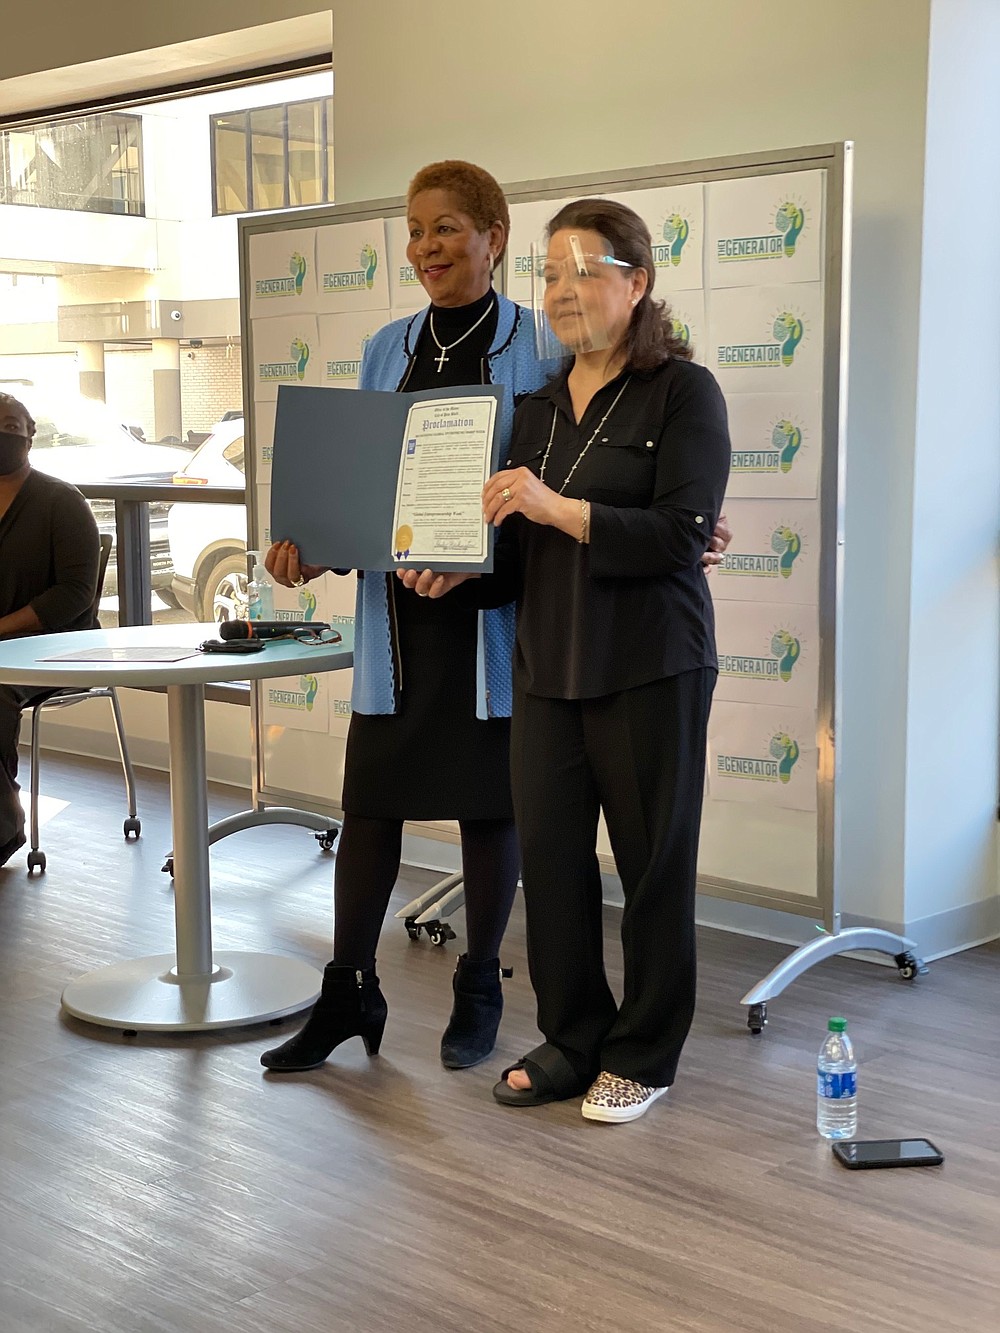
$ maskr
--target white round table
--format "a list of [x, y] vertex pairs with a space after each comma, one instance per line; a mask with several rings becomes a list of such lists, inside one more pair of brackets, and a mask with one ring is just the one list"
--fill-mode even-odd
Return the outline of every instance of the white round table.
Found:
[[[173, 829], [176, 951], [102, 967], [68, 984], [61, 999], [67, 1012], [87, 1022], [128, 1031], [195, 1031], [243, 1026], [286, 1016], [312, 1005], [319, 992], [321, 975], [308, 964], [278, 955], [212, 951], [204, 702], [204, 685], [347, 668], [353, 664], [353, 629], [341, 626], [341, 643], [314, 647], [293, 641], [271, 641], [259, 655], [197, 653], [199, 642], [217, 636], [217, 625], [134, 626], [130, 627], [37, 636], [0, 641], [0, 683], [44, 687], [167, 687], [171, 805]], [[177, 661], [51, 661], [58, 655], [104, 648], [125, 650], [189, 648], [193, 655]]]

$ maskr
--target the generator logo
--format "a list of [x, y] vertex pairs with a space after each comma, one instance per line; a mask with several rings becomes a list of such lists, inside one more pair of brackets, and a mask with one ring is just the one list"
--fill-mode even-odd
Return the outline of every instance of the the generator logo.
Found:
[[367, 242], [361, 249], [358, 269], [322, 273], [322, 287], [324, 292], [355, 291], [372, 290], [379, 260], [377, 250]]
[[671, 317], [671, 327], [674, 338], [686, 345], [691, 346], [691, 326], [681, 318], [677, 317]]
[[367, 333], [362, 340], [357, 358], [327, 359], [325, 366], [325, 378], [328, 382], [349, 381], [359, 378], [364, 351], [372, 335]]
[[717, 345], [716, 360], [717, 368], [725, 370], [746, 368], [759, 369], [776, 369], [792, 367], [797, 349], [806, 334], [806, 324], [801, 316], [791, 311], [785, 310], [777, 314], [770, 325], [768, 336], [758, 342], [723, 344]]
[[398, 285], [405, 288], [421, 286], [414, 265], [408, 264], [401, 264], [398, 268]]
[[791, 680], [794, 667], [801, 654], [801, 641], [787, 629], [779, 629], [771, 636], [769, 655], [719, 654], [719, 675], [734, 679], [787, 683]]
[[722, 237], [717, 242], [717, 258], [720, 263], [755, 261], [780, 261], [794, 256], [798, 242], [806, 225], [806, 208], [801, 202], [786, 198], [777, 205], [774, 216], [773, 230], [761, 235]]
[[795, 564], [802, 552], [803, 544], [802, 534], [792, 527], [778, 524], [772, 531], [769, 540], [769, 550], [762, 552], [726, 552], [719, 566], [720, 572], [725, 575], [770, 579], [791, 578]]
[[261, 362], [258, 367], [258, 377], [261, 382], [284, 382], [304, 380], [306, 369], [310, 356], [310, 347], [302, 338], [296, 338], [291, 341], [288, 361], [270, 362]]
[[315, 593], [307, 587], [303, 587], [298, 594], [298, 604], [296, 608], [287, 609], [275, 608], [275, 620], [285, 622], [307, 622], [313, 620], [317, 607], [317, 601]]
[[735, 473], [759, 475], [777, 475], [790, 473], [796, 458], [803, 446], [804, 434], [802, 426], [790, 418], [783, 417], [774, 422], [769, 435], [769, 447], [754, 449], [733, 449], [730, 470]]
[[661, 228], [662, 242], [654, 242], [652, 248], [654, 264], [657, 268], [678, 267], [681, 263], [685, 246], [689, 240], [691, 228], [689, 219], [677, 211], [667, 216]]
[[299, 252], [293, 252], [289, 260], [289, 276], [264, 278], [255, 280], [255, 294], [262, 298], [281, 297], [291, 295], [301, 296], [307, 271], [307, 261]]
[[800, 747], [796, 739], [785, 732], [777, 732], [770, 738], [765, 752], [758, 755], [738, 755], [718, 752], [715, 757], [715, 765], [718, 776], [738, 780], [788, 785], [791, 780], [792, 772], [800, 756]]
[[268, 687], [267, 696], [269, 704], [275, 709], [303, 713], [312, 711], [318, 690], [318, 679], [314, 674], [299, 676], [298, 689]]

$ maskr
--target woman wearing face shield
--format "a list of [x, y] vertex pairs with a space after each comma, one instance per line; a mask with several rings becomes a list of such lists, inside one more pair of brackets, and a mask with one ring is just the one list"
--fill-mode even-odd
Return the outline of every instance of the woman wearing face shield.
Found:
[[[521, 577], [514, 659], [515, 698], [511, 747], [514, 804], [521, 844], [530, 969], [544, 1043], [507, 1072], [493, 1093], [505, 1105], [531, 1106], [584, 1094], [584, 1117], [613, 1122], [636, 1119], [671, 1085], [691, 1020], [695, 997], [694, 897], [708, 717], [717, 670], [712, 606], [702, 562], [722, 506], [730, 459], [726, 408], [716, 381], [675, 338], [663, 303], [652, 299], [655, 273], [648, 230], [636, 213], [613, 201], [586, 199], [562, 208], [551, 223], [543, 271], [545, 315], [570, 359], [556, 379], [529, 395], [518, 407], [508, 465], [484, 489], [484, 512], [517, 546]], [[624, 996], [619, 1006], [608, 985], [603, 964], [602, 895], [596, 842], [599, 811], [603, 810], [623, 890]]]

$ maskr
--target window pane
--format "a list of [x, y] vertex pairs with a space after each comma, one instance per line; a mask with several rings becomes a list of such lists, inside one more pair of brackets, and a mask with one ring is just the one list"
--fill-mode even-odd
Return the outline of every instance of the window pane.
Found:
[[215, 207], [218, 214], [248, 211], [246, 164], [246, 116], [242, 113], [214, 118], [215, 184]]
[[254, 210], [283, 208], [285, 204], [285, 153], [284, 132], [285, 108], [281, 106], [252, 111], [250, 117], [252, 148], [252, 190]]
[[326, 203], [335, 201], [334, 182], [334, 149], [333, 126], [333, 99], [329, 97], [326, 101], [325, 113], [326, 117], [327, 168], [326, 191]]
[[294, 103], [288, 107], [288, 136], [289, 202], [291, 206], [322, 203], [324, 199], [323, 186], [323, 102]]
[[30, 130], [3, 135], [3, 202], [21, 205], [137, 215], [144, 214], [141, 125], [138, 117], [112, 114], [97, 114], [83, 119], [36, 126]]

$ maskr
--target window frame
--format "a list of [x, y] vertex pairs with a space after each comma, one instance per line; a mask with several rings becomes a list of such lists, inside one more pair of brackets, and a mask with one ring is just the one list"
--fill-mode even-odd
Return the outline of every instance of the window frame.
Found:
[[[279, 208], [283, 211], [332, 203], [330, 160], [331, 127], [330, 123], [333, 112], [333, 94], [325, 97], [304, 98], [294, 102], [283, 102], [213, 114], [209, 116], [211, 171], [212, 217], [243, 216], [258, 212], [276, 212], [275, 205], [256, 206], [254, 199], [253, 170], [253, 135], [250, 112], [282, 110], [283, 200]], [[317, 103], [323, 107], [323, 113], [320, 118], [320, 134], [317, 146], [320, 155], [321, 169], [319, 181], [323, 198], [312, 204], [291, 204], [289, 172], [289, 108]], [[242, 117], [245, 154], [246, 209], [220, 209], [218, 184], [217, 127], [220, 121], [234, 118], [238, 115]]]

